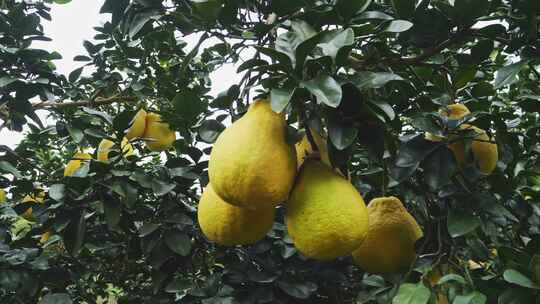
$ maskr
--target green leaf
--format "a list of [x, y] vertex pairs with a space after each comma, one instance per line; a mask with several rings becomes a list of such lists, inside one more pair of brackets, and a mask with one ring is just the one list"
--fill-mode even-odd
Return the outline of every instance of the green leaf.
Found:
[[495, 81], [495, 89], [497, 89], [514, 83], [518, 80], [517, 76], [521, 69], [528, 62], [524, 61], [519, 61], [521, 62], [514, 63], [501, 68], [496, 72]]
[[152, 180], [152, 189], [157, 196], [162, 196], [168, 193], [173, 190], [176, 186], [176, 184], [174, 183], [169, 183], [159, 180], [156, 179]]
[[503, 276], [504, 280], [510, 283], [518, 285], [524, 287], [534, 289], [540, 289], [540, 285], [537, 284], [533, 281], [518, 271], [513, 269], [507, 269], [503, 274]]
[[414, 13], [415, 8], [416, 0], [391, 0], [392, 6], [398, 17], [405, 19], [408, 19], [412, 17]]
[[80, 251], [84, 242], [85, 235], [86, 229], [86, 211], [82, 210], [71, 215], [71, 221], [63, 232], [64, 232], [64, 241], [66, 249], [72, 254], [76, 256]]
[[260, 59], [256, 58], [251, 59], [247, 60], [238, 66], [237, 71], [237, 73], [244, 72], [242, 71], [249, 70], [255, 67], [260, 66], [268, 65], [268, 62], [265, 60]]
[[340, 31], [333, 31], [327, 34], [323, 37], [322, 42], [317, 46], [321, 48], [323, 54], [330, 57], [335, 60], [341, 50], [346, 47], [353, 46], [355, 37], [353, 29], [348, 28]]
[[424, 177], [425, 181], [431, 189], [436, 190], [449, 183], [454, 173], [457, 168], [457, 164], [454, 157], [453, 153], [445, 145], [441, 146], [426, 158], [423, 163], [424, 173]]
[[481, 223], [478, 217], [470, 214], [463, 213], [459, 213], [455, 211], [451, 211], [448, 217], [447, 222], [447, 226], [449, 234], [454, 238], [461, 236], [473, 231], [478, 227], [479, 227]]
[[278, 287], [286, 293], [294, 298], [305, 299], [309, 298], [313, 292], [317, 290], [317, 286], [313, 283], [309, 282], [300, 282], [302, 281], [295, 282], [283, 281], [281, 280], [277, 282]]
[[489, 57], [492, 52], [494, 48], [494, 41], [489, 39], [485, 39], [481, 40], [475, 45], [471, 48], [471, 55], [475, 62], [481, 62]]
[[457, 74], [453, 80], [454, 80], [454, 86], [456, 89], [460, 89], [464, 87], [471, 81], [474, 79], [477, 71], [477, 68], [474, 66], [468, 66], [460, 68]]
[[54, 184], [50, 186], [49, 191], [49, 196], [54, 200], [58, 201], [62, 201], [65, 195], [65, 185], [63, 184]]
[[6, 161], [2, 160], [1, 162], [0, 160], [0, 170], [1, 170], [5, 172], [10, 173], [14, 176], [20, 179], [22, 176], [18, 169], [16, 168], [10, 163]]
[[346, 17], [344, 18], [349, 18], [364, 11], [371, 3], [373, 1], [369, 0], [339, 0], [336, 5], [336, 7], [338, 10], [341, 16]]
[[69, 74], [68, 79], [70, 82], [74, 82], [77, 81], [82, 73], [84, 67], [81, 67], [74, 70]]
[[91, 57], [80, 55], [78, 55], [73, 58], [73, 61], [91, 61], [92, 59], [93, 58], [89, 58]]
[[399, 148], [398, 154], [396, 158], [396, 165], [399, 167], [408, 167], [413, 166], [417, 164], [423, 160], [440, 146], [440, 144], [434, 143], [425, 139], [423, 134], [419, 134], [410, 138], [406, 138], [401, 144]]
[[409, 283], [405, 283], [400, 286], [396, 296], [393, 298], [392, 303], [395, 304], [427, 304], [429, 300], [431, 295], [431, 291], [425, 286], [421, 283], [415, 284]]
[[452, 11], [452, 18], [455, 23], [459, 25], [472, 25], [476, 19], [488, 13], [490, 5], [490, 0], [454, 0], [454, 7]]
[[117, 200], [112, 199], [108, 199], [105, 201], [103, 201], [103, 205], [105, 216], [106, 221], [108, 226], [110, 230], [116, 230], [120, 221], [121, 210], [121, 204], [116, 201]]
[[332, 119], [328, 121], [328, 131], [330, 140], [334, 146], [339, 150], [344, 150], [355, 142], [358, 135], [358, 129], [354, 127], [347, 125], [342, 124], [338, 121]]
[[172, 101], [175, 113], [177, 114], [190, 126], [194, 123], [200, 114], [206, 109], [206, 105], [201, 99], [199, 95], [194, 91], [189, 89], [185, 89], [185, 90], [177, 94]]
[[75, 143], [80, 143], [84, 137], [84, 135], [83, 131], [70, 125], [67, 125], [67, 129], [71, 137]]
[[160, 226], [159, 224], [151, 223], [147, 223], [140, 227], [138, 232], [140, 237], [144, 237], [149, 235], [158, 229]]
[[442, 278], [441, 277], [437, 283], [437, 285], [441, 285], [450, 282], [456, 282], [462, 285], [466, 285], [467, 283], [465, 279], [460, 275], [454, 274], [446, 274], [448, 275], [444, 275]]
[[10, 76], [2, 76], [4, 77], [0, 77], [0, 88], [4, 87], [16, 81], [18, 79]]
[[53, 0], [54, 3], [59, 4], [66, 4], [71, 2], [73, 0]]
[[292, 70], [292, 62], [289, 56], [286, 54], [271, 48], [256, 46], [255, 48], [260, 52], [265, 55], [278, 62], [281, 63], [286, 70]]
[[221, 132], [226, 128], [223, 124], [216, 120], [205, 120], [201, 125], [198, 130], [198, 134], [202, 140], [203, 141], [207, 143], [214, 143], [218, 137]]
[[391, 81], [406, 81], [402, 77], [396, 74], [387, 72], [372, 72], [365, 71], [361, 72], [358, 72], [352, 80], [352, 82], [356, 85], [358, 89], [362, 90], [365, 89], [378, 88], [382, 87]]
[[188, 256], [191, 251], [191, 241], [187, 234], [183, 232], [175, 230], [166, 232], [165, 237], [165, 242], [170, 249], [174, 252], [182, 256]]
[[398, 33], [404, 32], [412, 28], [413, 24], [413, 23], [410, 22], [405, 20], [392, 20], [385, 25], [384, 30], [385, 31], [387, 32]]
[[[40, 301], [39, 304], [72, 304], [73, 302], [68, 294], [64, 293], [56, 293], [54, 294], [48, 294], [43, 297]], [[68, 3], [72, 0], [68, 0], [64, 3]], [[55, 0], [56, 3], [60, 0]]]
[[142, 11], [135, 14], [135, 15], [131, 21], [129, 28], [128, 35], [129, 33], [130, 38], [132, 38], [139, 33], [139, 31], [143, 28], [145, 24], [151, 20], [156, 20], [160, 19], [162, 13], [158, 10], [145, 10], [147, 11]]
[[311, 80], [307, 81], [301, 83], [301, 86], [306, 88], [311, 93], [316, 96], [318, 102], [334, 108], [336, 108], [340, 104], [342, 96], [342, 91], [341, 87], [337, 81], [333, 78], [329, 76], [325, 75], [321, 75]]
[[453, 304], [485, 304], [487, 300], [487, 297], [483, 294], [477, 291], [475, 291], [465, 295], [460, 295], [456, 296], [456, 297], [452, 303]]
[[379, 11], [366, 11], [354, 19], [366, 19], [385, 20], [392, 20], [395, 18], [394, 17]]
[[86, 113], [97, 117], [101, 119], [108, 124], [111, 125], [113, 124], [113, 120], [111, 116], [108, 114], [104, 112], [87, 107], [82, 107], [82, 111]]
[[285, 87], [283, 88], [273, 88], [271, 91], [271, 98], [270, 96], [272, 110], [277, 113], [280, 113], [286, 108], [290, 101], [293, 95], [295, 88], [293, 87]]

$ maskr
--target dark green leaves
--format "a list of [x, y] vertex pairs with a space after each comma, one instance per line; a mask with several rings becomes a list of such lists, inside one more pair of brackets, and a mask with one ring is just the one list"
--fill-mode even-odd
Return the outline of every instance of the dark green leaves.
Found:
[[414, 11], [416, 2], [416, 0], [392, 0], [391, 2], [394, 10], [399, 18], [407, 19], [413, 16]]
[[343, 150], [345, 149], [354, 143], [357, 137], [358, 133], [358, 129], [348, 125], [340, 124], [340, 122], [331, 119], [328, 123], [328, 131], [330, 140], [334, 146], [339, 150]]
[[306, 299], [310, 297], [311, 293], [317, 290], [317, 285], [311, 282], [303, 282], [299, 281], [293, 282], [279, 280], [277, 284], [279, 288], [292, 297], [302, 299]]
[[271, 90], [271, 98], [270, 96], [272, 110], [275, 112], [280, 113], [286, 108], [290, 101], [293, 95], [294, 91], [295, 88], [289, 87], [285, 87], [287, 88], [275, 88]]
[[166, 232], [164, 238], [167, 245], [172, 251], [180, 255], [184, 256], [188, 256], [191, 250], [191, 241], [189, 237], [184, 233], [180, 231], [174, 230]]
[[497, 89], [514, 83], [518, 80], [517, 76], [521, 69], [526, 63], [525, 61], [521, 61], [516, 63], [511, 64], [497, 70], [495, 81], [495, 88]]
[[518, 271], [513, 269], [508, 269], [503, 273], [504, 280], [510, 283], [518, 285], [523, 287], [535, 289], [540, 289], [540, 286], [529, 278]]
[[447, 224], [448, 231], [451, 237], [455, 238], [466, 234], [473, 231], [478, 227], [479, 227], [481, 223], [478, 217], [474, 215], [462, 212], [455, 211], [451, 211], [448, 217]]
[[392, 303], [395, 304], [427, 304], [429, 300], [431, 295], [431, 291], [422, 283], [414, 284], [408, 283], [402, 284], [399, 288], [397, 295], [393, 298]]
[[431, 189], [435, 190], [449, 183], [452, 176], [457, 168], [457, 165], [454, 157], [451, 151], [445, 146], [441, 146], [432, 153], [425, 159], [423, 163], [424, 173], [425, 182], [429, 185]]
[[198, 133], [200, 137], [204, 142], [209, 143], [214, 143], [217, 138], [221, 132], [226, 128], [223, 124], [216, 120], [205, 120], [201, 125], [198, 130]]
[[[48, 294], [43, 297], [39, 303], [40, 304], [72, 304], [73, 302], [68, 294], [64, 293], [56, 293], [54, 294]], [[66, 3], [69, 2], [68, 0]]]
[[490, 4], [490, 0], [455, 0], [454, 5], [452, 17], [453, 21], [458, 25], [469, 25], [473, 24], [476, 19], [484, 15], [488, 12]]
[[370, 0], [339, 0], [336, 6], [338, 10], [341, 15], [347, 18], [349, 18], [364, 11], [369, 5], [372, 1]]
[[378, 88], [382, 87], [391, 81], [404, 81], [404, 79], [398, 75], [393, 73], [383, 72], [371, 72], [366, 71], [362, 72], [358, 72], [353, 79], [354, 84], [361, 90], [365, 89], [374, 88]]
[[54, 184], [50, 186], [49, 191], [49, 196], [54, 200], [59, 201], [63, 200], [63, 199], [65, 195], [65, 185], [63, 184]]
[[465, 295], [460, 295], [456, 296], [456, 297], [452, 303], [455, 304], [485, 304], [487, 300], [487, 297], [483, 294], [477, 291], [475, 291]]
[[193, 91], [188, 89], [186, 89], [179, 93], [177, 93], [172, 102], [174, 107], [175, 113], [179, 115], [188, 125], [192, 125], [200, 114], [203, 112], [207, 105], [201, 100], [200, 95]]
[[160, 18], [161, 14], [159, 10], [155, 10], [151, 9], [149, 10], [140, 12], [135, 15], [129, 25], [128, 33], [131, 38], [135, 37], [144, 26], [151, 20], [156, 20]]
[[70, 218], [70, 222], [64, 231], [64, 242], [67, 250], [73, 255], [78, 255], [83, 245], [85, 236], [86, 228], [86, 211], [78, 211], [73, 213]]
[[321, 75], [309, 81], [302, 82], [302, 86], [306, 88], [311, 93], [316, 96], [318, 102], [334, 108], [335, 108], [340, 104], [342, 96], [342, 91], [341, 87], [338, 82], [329, 76]]

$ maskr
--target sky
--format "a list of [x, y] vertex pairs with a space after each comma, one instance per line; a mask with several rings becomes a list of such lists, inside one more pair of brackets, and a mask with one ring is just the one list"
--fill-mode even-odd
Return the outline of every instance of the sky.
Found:
[[[110, 14], [98, 14], [104, 0], [74, 0], [69, 3], [64, 5], [53, 4], [51, 11], [52, 21], [42, 20], [45, 35], [53, 40], [50, 42], [41, 42], [35, 43], [31, 46], [37, 48], [42, 48], [49, 51], [57, 51], [64, 57], [60, 60], [55, 60], [54, 63], [57, 67], [58, 73], [67, 75], [72, 71], [82, 65], [81, 62], [74, 62], [73, 59], [76, 55], [84, 55], [86, 52], [82, 44], [84, 40], [91, 40], [96, 33], [93, 27], [110, 20]], [[212, 89], [210, 93], [215, 96], [220, 92], [226, 90], [232, 85], [239, 82], [240, 78], [236, 73], [236, 68], [232, 65], [227, 65], [211, 74], [212, 84]], [[22, 139], [25, 133], [13, 132], [4, 128], [0, 133], [0, 139], [2, 139], [2, 143], [14, 148]], [[189, 50], [198, 40], [196, 36], [185, 37]], [[46, 111], [41, 110], [37, 113], [43, 121], [49, 124], [54, 123], [50, 119], [46, 119]], [[211, 44], [213, 41], [206, 41], [205, 45]]]

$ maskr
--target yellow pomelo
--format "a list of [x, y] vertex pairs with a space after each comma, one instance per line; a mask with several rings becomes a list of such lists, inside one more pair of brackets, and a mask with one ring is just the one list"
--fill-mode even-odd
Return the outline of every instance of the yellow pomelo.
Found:
[[0, 204], [5, 202], [6, 200], [6, 194], [5, 190], [1, 189], [0, 190]]
[[168, 150], [172, 145], [176, 139], [176, 135], [174, 131], [171, 130], [169, 124], [163, 121], [162, 120], [160, 115], [155, 113], [147, 113], [146, 118], [146, 128], [143, 137], [149, 150], [154, 151], [161, 151]]
[[[43, 191], [39, 191], [37, 195], [27, 195], [22, 199], [22, 203], [32, 203], [43, 204], [44, 202], [45, 196], [45, 192]], [[31, 207], [30, 207], [21, 215], [23, 218], [30, 221], [33, 220], [33, 211]]]
[[136, 138], [143, 137], [146, 127], [146, 119], [147, 113], [144, 109], [140, 109], [136, 114], [131, 122], [130, 128], [127, 131], [125, 137], [129, 140]]
[[380, 197], [372, 200], [368, 206], [369, 218], [369, 231], [366, 238], [359, 248], [353, 252], [353, 257], [356, 263], [369, 273], [390, 273], [406, 271], [410, 265], [414, 262], [416, 255], [414, 247], [415, 243], [423, 234], [421, 229], [413, 217], [407, 211], [400, 200], [395, 197]]
[[209, 240], [218, 244], [227, 246], [251, 244], [256, 242], [265, 237], [265, 236], [272, 227], [274, 219], [275, 211], [275, 207], [262, 208], [255, 210], [251, 210], [231, 205], [226, 202], [217, 195], [209, 184], [204, 191], [201, 197], [198, 207], [198, 221], [202, 231]]
[[297, 169], [295, 151], [293, 146], [288, 144], [286, 140], [286, 122], [284, 116], [274, 112], [271, 108], [268, 100], [258, 100], [251, 105], [247, 113], [220, 134], [211, 152], [208, 171], [210, 180], [216, 193], [229, 203], [250, 209], [272, 207], [286, 200], [293, 185]]
[[41, 245], [45, 244], [50, 238], [52, 234], [52, 231], [50, 230], [48, 230], [46, 231], [42, 234], [40, 238], [39, 243]]
[[470, 110], [464, 105], [462, 104], [452, 104], [447, 106], [447, 109], [443, 110], [441, 110], [441, 114], [448, 117], [452, 119], [460, 119], [467, 115], [471, 114]]
[[[304, 161], [306, 157], [314, 153], [313, 148], [308, 139], [307, 135], [303, 135], [305, 136], [295, 145], [297, 160], [297, 167], [300, 168]], [[325, 164], [331, 167], [326, 139], [321, 136], [318, 132], [311, 130], [311, 133], [314, 141], [317, 146], [320, 159]]]
[[[484, 130], [474, 126], [466, 124], [462, 124], [459, 128], [463, 130], [473, 130], [476, 134], [471, 144], [472, 155], [475, 163], [481, 172], [485, 174], [490, 174], [496, 167], [498, 159], [498, 150], [497, 145], [492, 138], [490, 138]], [[467, 158], [465, 154], [465, 145], [464, 140], [459, 140], [461, 141], [454, 142], [448, 145], [448, 146], [453, 153], [459, 166], [464, 167], [467, 163]], [[465, 136], [469, 136], [467, 133]]]
[[285, 219], [289, 234], [293, 241], [296, 248], [307, 257], [322, 260], [328, 260], [347, 255], [360, 246], [368, 231], [369, 223], [367, 209], [361, 195], [350, 182], [320, 161], [308, 159], [304, 162], [288, 202]]
[[[100, 143], [98, 147], [97, 155], [97, 159], [100, 161], [108, 161], [108, 156], [110, 151], [115, 149], [114, 147], [115, 143], [112, 141], [107, 139], [103, 139]], [[129, 143], [127, 138], [123, 138], [122, 143], [121, 141], [122, 150], [122, 154], [125, 158], [134, 154], [133, 146]]]
[[72, 158], [67, 164], [64, 170], [64, 176], [66, 177], [68, 176], [72, 176], [75, 172], [81, 165], [83, 161], [88, 160], [92, 158], [90, 154], [88, 153], [83, 153], [77, 152], [79, 153], [75, 153], [75, 154]]
[[[452, 105], [448, 105], [445, 109], [442, 109], [438, 112], [443, 116], [448, 117], [452, 119], [458, 119], [462, 118], [467, 115], [471, 114], [470, 110], [464, 105], [462, 104], [450, 104]], [[436, 142], [440, 142], [445, 139], [443, 138], [445, 137], [435, 135], [428, 132], [426, 132], [425, 137], [425, 139], [431, 141]]]

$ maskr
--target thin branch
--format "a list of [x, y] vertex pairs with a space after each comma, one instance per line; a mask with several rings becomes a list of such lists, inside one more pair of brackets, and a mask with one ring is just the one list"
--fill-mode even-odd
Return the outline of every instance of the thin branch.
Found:
[[134, 96], [114, 96], [107, 98], [96, 98], [96, 100], [87, 100], [77, 101], [59, 102], [55, 101], [51, 102], [44, 102], [36, 103], [32, 105], [34, 109], [59, 108], [75, 107], [84, 106], [94, 106], [109, 105], [115, 103], [133, 102], [138, 99]]

